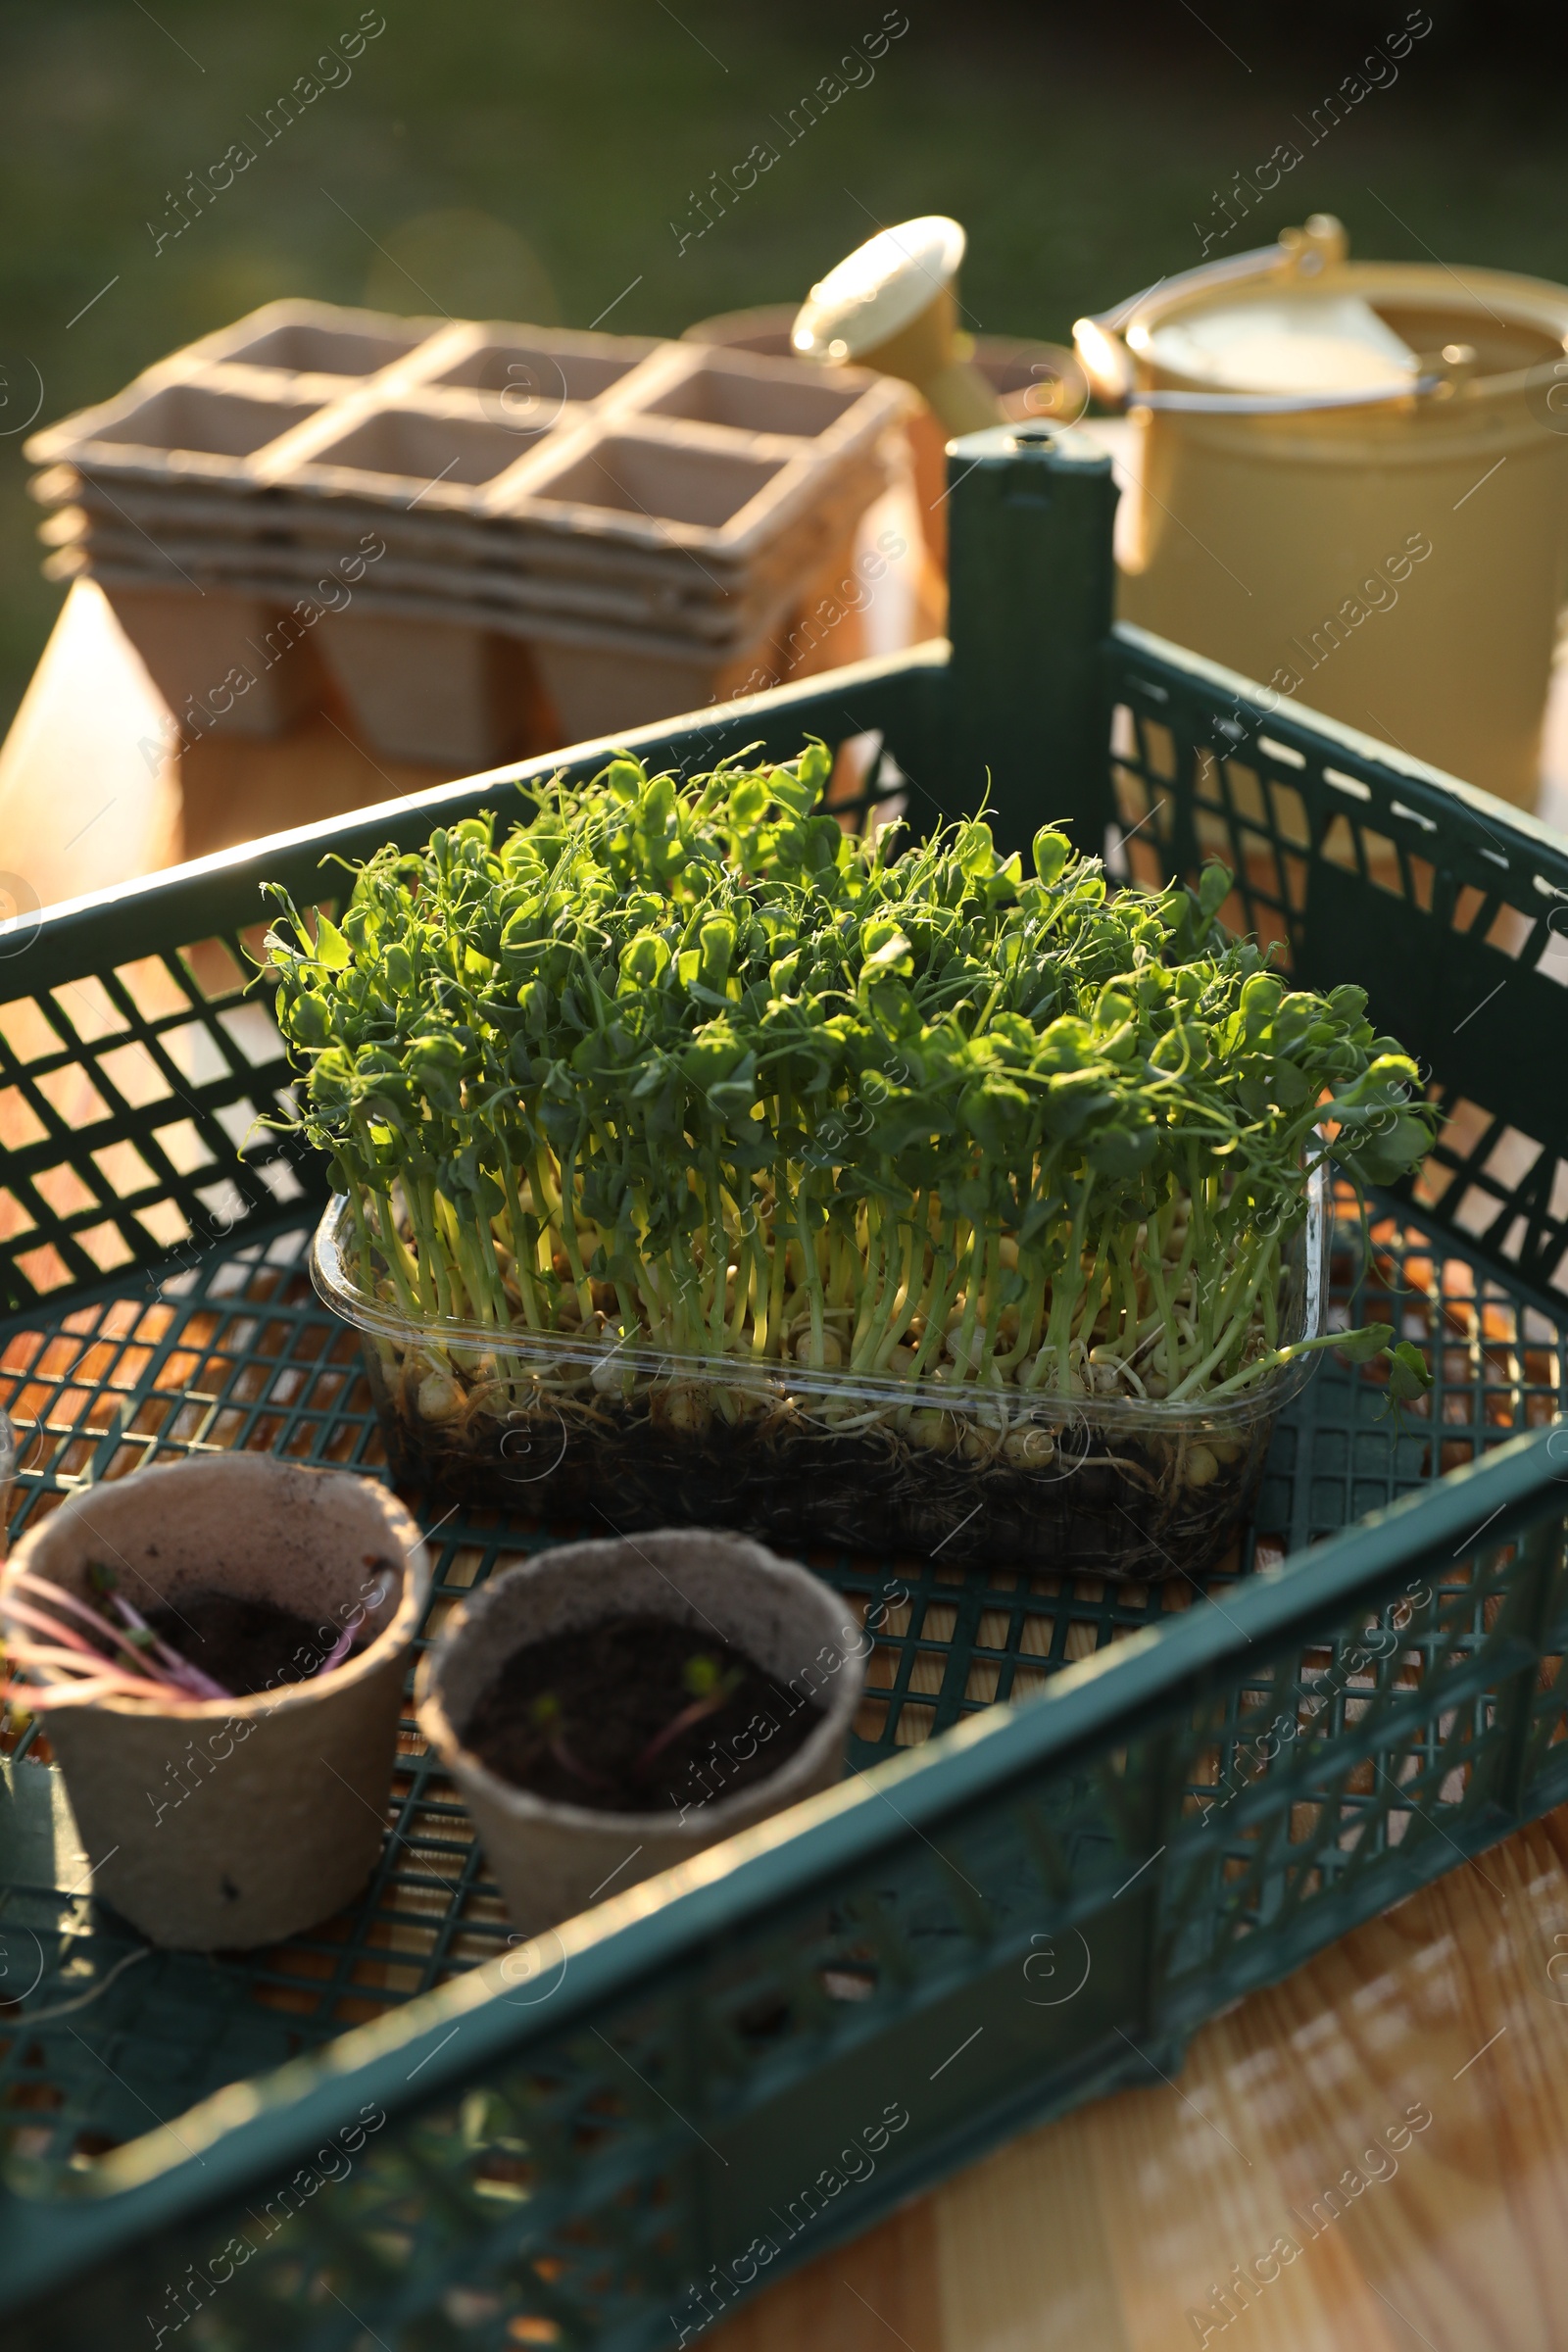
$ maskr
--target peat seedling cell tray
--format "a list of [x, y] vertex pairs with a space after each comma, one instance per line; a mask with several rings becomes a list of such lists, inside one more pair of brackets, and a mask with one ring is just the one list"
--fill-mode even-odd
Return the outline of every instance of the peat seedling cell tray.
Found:
[[[0, 1920], [10, 1974], [43, 1972], [28, 2007], [46, 1993], [56, 2020], [11, 2039], [0, 2060], [0, 2127], [14, 2158], [42, 2173], [77, 2168], [228, 2082], [270, 2068], [507, 1948], [508, 1924], [450, 1781], [424, 1750], [410, 1715], [381, 1865], [355, 1907], [275, 1948], [242, 1956], [145, 1955], [141, 1940], [74, 1887], [92, 1861], [61, 1838], [53, 1852], [58, 1892], [32, 1885], [12, 1892]], [[84, 1308], [14, 1335], [0, 1359], [0, 1399], [18, 1423], [23, 1464], [14, 1534], [75, 1481], [119, 1478], [146, 1462], [242, 1446], [379, 1474], [382, 1446], [358, 1342], [316, 1298], [307, 1271], [310, 1224], [257, 1246], [241, 1247], [161, 1286]], [[1330, 1321], [1393, 1320], [1430, 1355], [1436, 1381], [1424, 1408], [1395, 1423], [1378, 1380], [1331, 1355], [1276, 1426], [1255, 1521], [1230, 1572], [1267, 1565], [1560, 1412], [1565, 1382], [1564, 1333], [1538, 1309], [1392, 1213], [1377, 1214], [1368, 1237], [1342, 1192], [1331, 1257]], [[878, 1631], [851, 1750], [856, 1769], [926, 1740], [968, 1713], [1038, 1690], [1052, 1674], [1196, 1597], [1181, 1577], [1155, 1588], [946, 1567], [942, 1561], [815, 1556], [811, 1562]], [[426, 1522], [438, 1572], [429, 1626], [496, 1568], [550, 1542], [599, 1530], [462, 1512]], [[13, 1781], [24, 1793], [31, 1776], [19, 1758]], [[88, 1987], [91, 2016], [67, 2006]]]

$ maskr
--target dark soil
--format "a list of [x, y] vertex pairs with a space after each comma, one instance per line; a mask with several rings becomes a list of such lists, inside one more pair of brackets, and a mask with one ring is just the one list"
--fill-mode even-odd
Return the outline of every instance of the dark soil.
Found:
[[388, 1416], [389, 1446], [399, 1483], [433, 1501], [493, 1505], [557, 1522], [602, 1516], [613, 1533], [687, 1524], [742, 1529], [788, 1550], [816, 1545], [941, 1557], [955, 1568], [1011, 1566], [1040, 1573], [1104, 1576], [1114, 1581], [1199, 1580], [1220, 1567], [1256, 1499], [1270, 1424], [1255, 1424], [1246, 1451], [1200, 1490], [1180, 1482], [1166, 1441], [1105, 1437], [1091, 1424], [1060, 1438], [1056, 1459], [1040, 1471], [965, 1460], [899, 1443], [881, 1430], [848, 1434], [814, 1427], [803, 1416], [760, 1417], [700, 1437], [659, 1428], [641, 1403], [628, 1413], [600, 1404], [591, 1417], [549, 1405], [530, 1423], [502, 1424], [475, 1411], [464, 1426], [426, 1425], [405, 1410]]
[[245, 1696], [306, 1680], [317, 1672], [338, 1639], [336, 1628], [301, 1618], [270, 1603], [215, 1592], [182, 1597], [178, 1610], [168, 1605], [145, 1612], [147, 1623], [157, 1635], [234, 1696]]
[[[514, 1651], [480, 1697], [464, 1732], [464, 1743], [498, 1776], [545, 1799], [604, 1811], [652, 1812], [720, 1799], [767, 1778], [798, 1750], [822, 1718], [821, 1708], [788, 1690], [743, 1654], [698, 1632], [653, 1616], [625, 1616]], [[710, 1662], [719, 1681], [738, 1678], [721, 1702], [649, 1755], [650, 1744], [695, 1702], [686, 1671], [697, 1658]]]

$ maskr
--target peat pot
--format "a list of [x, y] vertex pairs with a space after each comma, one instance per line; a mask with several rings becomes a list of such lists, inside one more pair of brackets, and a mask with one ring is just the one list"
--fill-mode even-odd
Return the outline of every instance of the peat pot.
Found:
[[50, 1709], [46, 1725], [93, 1871], [93, 1890], [156, 1944], [192, 1949], [249, 1947], [290, 1936], [334, 1912], [362, 1887], [380, 1851], [409, 1650], [428, 1598], [430, 1567], [416, 1522], [388, 1489], [367, 1479], [252, 1453], [194, 1459], [78, 1491], [19, 1542], [0, 1587], [0, 1625], [15, 1575], [24, 1570], [89, 1601], [91, 1565], [108, 1564], [142, 1613], [212, 1592], [270, 1602], [308, 1622], [323, 1660], [346, 1627], [361, 1645], [328, 1673], [243, 1697], [157, 1702], [125, 1696]]
[[[870, 1642], [842, 1598], [810, 1573], [743, 1539], [701, 1530], [661, 1530], [637, 1538], [591, 1541], [561, 1546], [491, 1579], [453, 1615], [421, 1663], [416, 1689], [419, 1729], [458, 1783], [514, 1925], [535, 1935], [585, 1909], [601, 1891], [615, 1894], [840, 1780]], [[515, 1651], [552, 1637], [623, 1616], [663, 1618], [690, 1629], [699, 1641], [714, 1636], [822, 1709], [822, 1721], [777, 1771], [731, 1795], [663, 1812], [613, 1812], [549, 1801], [498, 1776], [465, 1745], [465, 1731], [481, 1696]]]

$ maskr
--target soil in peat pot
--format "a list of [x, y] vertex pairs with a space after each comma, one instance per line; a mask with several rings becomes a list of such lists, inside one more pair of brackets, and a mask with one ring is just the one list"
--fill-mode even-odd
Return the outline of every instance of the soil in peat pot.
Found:
[[[463, 1743], [497, 1776], [546, 1800], [605, 1811], [653, 1812], [713, 1794], [730, 1795], [770, 1776], [799, 1749], [823, 1717], [820, 1707], [797, 1697], [743, 1653], [658, 1616], [623, 1616], [531, 1644], [515, 1651], [481, 1694], [463, 1734]], [[754, 1736], [749, 1755], [735, 1753], [757, 1715], [777, 1727], [767, 1737]]]
[[221, 1592], [200, 1592], [181, 1597], [178, 1607], [166, 1605], [148, 1611], [145, 1620], [155, 1635], [237, 1698], [308, 1680], [318, 1671], [337, 1641], [336, 1627], [303, 1618], [265, 1600], [247, 1599]]

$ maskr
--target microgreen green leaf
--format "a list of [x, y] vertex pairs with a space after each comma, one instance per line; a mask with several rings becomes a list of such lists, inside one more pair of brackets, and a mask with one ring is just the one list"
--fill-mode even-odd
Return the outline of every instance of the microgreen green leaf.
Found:
[[1411, 1342], [1401, 1342], [1391, 1350], [1389, 1393], [1396, 1403], [1410, 1401], [1430, 1391], [1433, 1384], [1432, 1372], [1416, 1347]]
[[1336, 1335], [1335, 1346], [1352, 1362], [1370, 1361], [1388, 1348], [1393, 1339], [1393, 1327], [1386, 1324], [1373, 1324], [1360, 1329]]
[[[1053, 825], [1036, 834], [1029, 879], [980, 816], [905, 846], [849, 837], [820, 806], [833, 756], [813, 743], [785, 765], [745, 756], [685, 782], [620, 755], [590, 783], [531, 786], [525, 820], [504, 832], [490, 816], [436, 829], [422, 853], [385, 849], [357, 871], [341, 923], [307, 926], [282, 891], [266, 951], [282, 1031], [306, 1081], [298, 1123], [330, 1154], [359, 1237], [363, 1279], [414, 1319], [645, 1341], [674, 1355], [787, 1360], [894, 1380], [947, 1379], [1044, 1395], [1145, 1394], [1182, 1401], [1234, 1392], [1289, 1358], [1277, 1332], [1285, 1250], [1303, 1221], [1312, 1174], [1331, 1155], [1358, 1183], [1388, 1181], [1418, 1160], [1433, 1133], [1412, 1061], [1368, 1023], [1362, 990], [1295, 990], [1262, 950], [1218, 925], [1233, 877], [1210, 863], [1195, 888], [1118, 889]], [[1331, 1338], [1354, 1361], [1386, 1351], [1391, 1330]], [[462, 1398], [446, 1371], [431, 1375], [430, 1409], [460, 1409]], [[1396, 1348], [1391, 1383], [1417, 1378]]]

